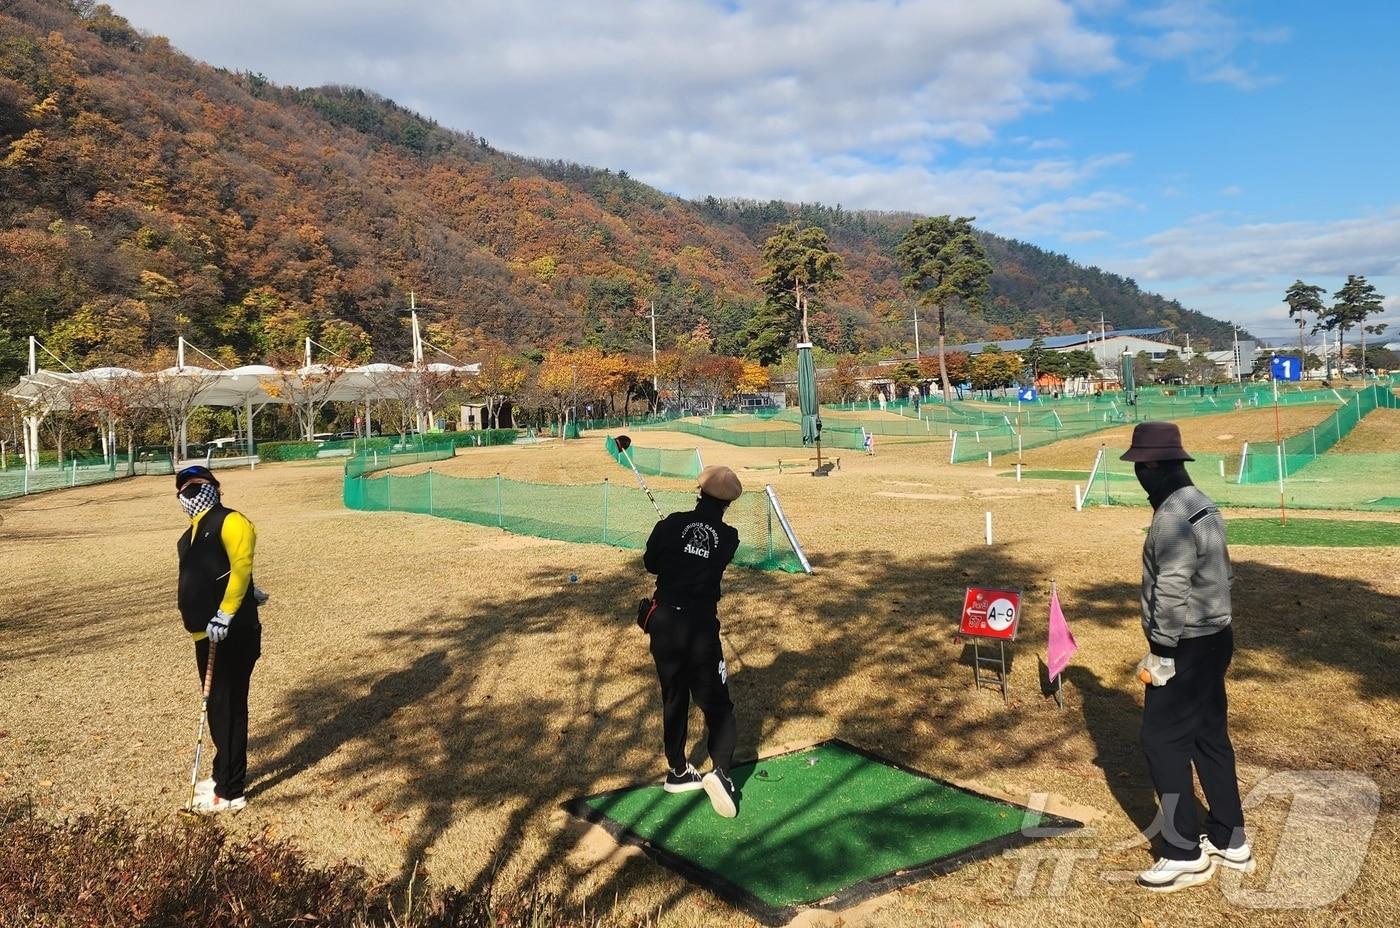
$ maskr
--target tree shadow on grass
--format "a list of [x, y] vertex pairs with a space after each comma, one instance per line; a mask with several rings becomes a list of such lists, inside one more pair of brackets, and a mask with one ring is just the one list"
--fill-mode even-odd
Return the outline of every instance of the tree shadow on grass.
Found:
[[[418, 655], [389, 670], [337, 678], [325, 672], [306, 678], [256, 740], [258, 745], [289, 744], [256, 789], [276, 794], [297, 783], [303, 771], [322, 764], [351, 800], [370, 802], [385, 822], [408, 820], [399, 878], [405, 882], [454, 824], [471, 815], [489, 823], [489, 857], [468, 888], [486, 888], [500, 871], [522, 886], [536, 882], [566, 859], [578, 836], [549, 822], [563, 801], [626, 783], [656, 781], [662, 766], [659, 694], [645, 639], [635, 628], [630, 607], [647, 581], [638, 564], [625, 563], [562, 590], [555, 567], [529, 573], [511, 597], [480, 597], [416, 618], [413, 628], [381, 636], [384, 654]], [[726, 623], [726, 647], [744, 654], [730, 682], [740, 722], [739, 761], [772, 752], [786, 722], [823, 737], [836, 737], [911, 765], [937, 738], [938, 776], [968, 780], [1053, 759], [1079, 721], [1024, 684], [1012, 690], [1013, 712], [1001, 711], [999, 694], [973, 691], [968, 670], [959, 666], [955, 614], [967, 584], [1037, 576], [1036, 566], [980, 546], [931, 558], [899, 559], [880, 551], [853, 555], [810, 578], [733, 570], [721, 614]], [[1362, 695], [1395, 695], [1395, 638], [1377, 640], [1377, 626], [1400, 612], [1400, 600], [1355, 582], [1249, 563], [1238, 566], [1236, 617], [1241, 649], [1271, 650], [1298, 666], [1333, 665], [1354, 675]], [[1131, 681], [1106, 681], [1090, 670], [1072, 665], [1065, 678], [1082, 699], [1082, 717], [1109, 791], [1138, 828], [1147, 828], [1156, 809], [1137, 737], [1140, 709]], [[1137, 577], [1076, 589], [1071, 621], [1121, 630], [1137, 646]], [[666, 910], [693, 890], [648, 865], [627, 862], [592, 875], [591, 899], [625, 898], [642, 886], [660, 887]], [[1296, 625], [1310, 605], [1326, 615], [1327, 648], [1313, 648]], [[1043, 620], [1026, 624], [1021, 648], [1042, 648]], [[1297, 599], [1292, 613], [1271, 608], [1280, 593]], [[1138, 654], [1123, 654], [1125, 669]]]

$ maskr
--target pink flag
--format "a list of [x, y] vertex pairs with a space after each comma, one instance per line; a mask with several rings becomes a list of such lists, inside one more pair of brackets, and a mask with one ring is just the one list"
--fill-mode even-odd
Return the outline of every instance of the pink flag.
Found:
[[1077, 644], [1067, 624], [1058, 599], [1057, 592], [1052, 588], [1049, 621], [1047, 656], [1048, 675], [1052, 681], [1062, 673], [1077, 650]]

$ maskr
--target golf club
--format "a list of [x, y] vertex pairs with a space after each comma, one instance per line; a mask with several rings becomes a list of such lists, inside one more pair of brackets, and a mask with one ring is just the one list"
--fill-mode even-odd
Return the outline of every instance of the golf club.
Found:
[[217, 643], [210, 641], [205, 675], [203, 683], [201, 703], [197, 727], [196, 746], [190, 784], [190, 797], [184, 811], [192, 812], [194, 808], [198, 778], [202, 755], [204, 729], [207, 721], [207, 706], [214, 673]]
[[659, 519], [665, 518], [652, 492], [646, 483], [641, 473], [632, 460], [628, 450], [632, 443], [630, 437], [624, 434], [618, 436], [613, 440], [632, 470], [640, 486], [653, 505]]

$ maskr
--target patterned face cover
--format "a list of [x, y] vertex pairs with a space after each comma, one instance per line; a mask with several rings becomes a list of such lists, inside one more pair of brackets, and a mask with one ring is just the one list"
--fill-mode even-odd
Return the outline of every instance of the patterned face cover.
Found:
[[181, 505], [187, 516], [192, 519], [213, 507], [219, 500], [219, 489], [212, 484], [205, 483], [197, 485], [197, 492], [190, 496], [186, 494], [196, 490], [196, 487], [187, 487], [179, 493], [178, 497]]

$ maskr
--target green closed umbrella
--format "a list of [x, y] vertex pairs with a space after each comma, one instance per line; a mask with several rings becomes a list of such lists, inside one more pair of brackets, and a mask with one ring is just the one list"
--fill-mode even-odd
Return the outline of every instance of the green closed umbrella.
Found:
[[1130, 352], [1125, 350], [1121, 357], [1121, 379], [1124, 392], [1125, 402], [1130, 405], [1134, 404], [1135, 392], [1135, 387], [1133, 366], [1134, 358]]
[[821, 422], [819, 412], [814, 362], [812, 356], [812, 344], [802, 342], [798, 347], [798, 371], [797, 389], [801, 415], [801, 431], [804, 445], [820, 445]]

